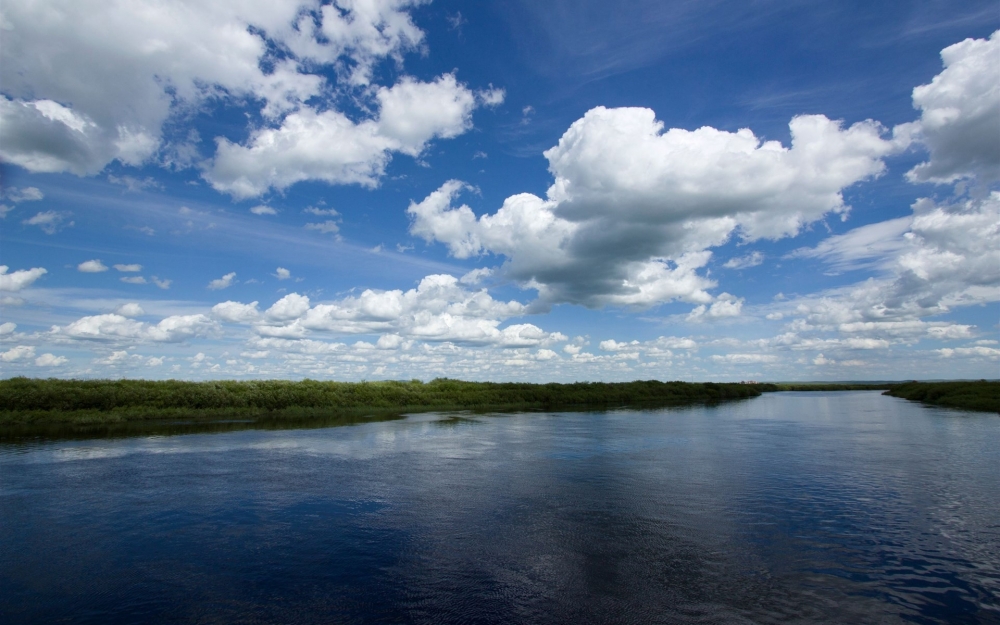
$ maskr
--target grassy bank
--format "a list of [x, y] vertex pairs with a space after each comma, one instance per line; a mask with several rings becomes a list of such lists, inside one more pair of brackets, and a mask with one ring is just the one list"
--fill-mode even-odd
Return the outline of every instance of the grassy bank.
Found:
[[370, 415], [382, 418], [395, 414], [432, 410], [544, 410], [690, 404], [749, 398], [774, 389], [767, 385], [754, 385], [643, 381], [619, 383], [535, 384], [517, 383], [485, 383], [438, 379], [427, 383], [391, 381], [353, 383], [306, 381], [223, 381], [201, 382], [126, 380], [70, 380], [16, 378], [0, 381], [0, 437], [20, 436], [66, 426], [89, 430], [147, 422], [187, 422], [200, 424], [230, 422], [304, 422], [331, 418], [358, 419]]
[[945, 382], [910, 382], [891, 386], [884, 394], [905, 399], [919, 401], [929, 404], [969, 410], [1000, 412], [1000, 381], [975, 381]]

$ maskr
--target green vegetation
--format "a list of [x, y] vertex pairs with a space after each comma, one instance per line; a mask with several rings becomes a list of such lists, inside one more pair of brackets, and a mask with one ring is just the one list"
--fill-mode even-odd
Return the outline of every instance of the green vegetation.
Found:
[[43, 434], [56, 429], [70, 433], [100, 433], [157, 422], [180, 427], [185, 425], [232, 424], [224, 427], [242, 427], [358, 420], [366, 417], [387, 418], [406, 412], [441, 410], [547, 410], [675, 405], [749, 398], [774, 389], [771, 385], [753, 385], [644, 381], [622, 383], [529, 384], [525, 383], [480, 383], [438, 378], [428, 383], [395, 381], [350, 383], [312, 381], [223, 381], [201, 382], [126, 380], [85, 380], [31, 379], [22, 377], [0, 381], [0, 439]]
[[1000, 412], [1000, 381], [981, 381], [941, 382], [911, 382], [894, 385], [883, 394], [923, 402], [930, 404], [969, 410]]
[[871, 390], [885, 390], [892, 387], [892, 383], [839, 383], [841, 382], [827, 383], [818, 382], [812, 383], [791, 383], [779, 382], [771, 385], [778, 391], [848, 391]]

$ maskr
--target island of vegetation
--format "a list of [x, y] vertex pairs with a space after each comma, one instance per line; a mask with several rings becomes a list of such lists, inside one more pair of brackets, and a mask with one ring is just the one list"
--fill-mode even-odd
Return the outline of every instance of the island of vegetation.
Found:
[[361, 382], [357, 383], [318, 381], [211, 381], [205, 382], [126, 380], [76, 380], [17, 378], [0, 380], [0, 438], [11, 438], [56, 431], [60, 434], [126, 430], [122, 426], [149, 424], [202, 425], [213, 423], [252, 423], [264, 427], [389, 417], [418, 411], [472, 410], [477, 411], [519, 411], [647, 407], [707, 403], [750, 398], [777, 387], [764, 384], [727, 384], [645, 381], [610, 383], [543, 384], [470, 382], [441, 378], [425, 383], [418, 380]]
[[893, 385], [883, 394], [940, 406], [979, 411], [1000, 412], [1000, 381], [978, 381], [928, 382], [910, 382]]

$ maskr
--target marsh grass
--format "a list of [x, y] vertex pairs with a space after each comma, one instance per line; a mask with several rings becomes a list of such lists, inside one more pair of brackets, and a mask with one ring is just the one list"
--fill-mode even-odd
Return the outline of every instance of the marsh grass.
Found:
[[349, 383], [312, 381], [220, 381], [202, 382], [127, 380], [71, 380], [14, 378], [0, 381], [0, 438], [6, 439], [54, 433], [85, 436], [122, 432], [174, 429], [179, 430], [234, 429], [252, 427], [292, 427], [386, 419], [413, 412], [465, 410], [480, 411], [532, 411], [667, 406], [717, 402], [754, 397], [771, 388], [767, 385], [753, 385], [644, 381], [612, 383], [541, 384], [469, 382], [440, 378], [424, 384], [417, 380]]
[[934, 405], [970, 410], [996, 412], [1000, 412], [1000, 381], [978, 381], [930, 382], [911, 382], [894, 385], [883, 394]]

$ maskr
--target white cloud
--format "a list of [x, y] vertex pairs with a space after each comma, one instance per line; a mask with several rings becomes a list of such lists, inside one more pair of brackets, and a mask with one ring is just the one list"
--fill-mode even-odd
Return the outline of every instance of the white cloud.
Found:
[[296, 293], [292, 293], [285, 296], [276, 302], [265, 312], [265, 316], [270, 320], [279, 321], [285, 321], [297, 319], [310, 310], [310, 301], [308, 297]]
[[212, 314], [221, 320], [233, 323], [248, 323], [256, 321], [260, 318], [260, 312], [257, 308], [258, 304], [257, 300], [249, 304], [244, 304], [233, 301], [227, 301], [215, 305], [212, 309]]
[[122, 272], [140, 272], [142, 269], [142, 265], [138, 264], [115, 264], [114, 267], [117, 271]]
[[259, 205], [253, 207], [249, 209], [252, 214], [259, 215], [276, 215], [277, 211], [273, 208], [265, 205]]
[[152, 276], [151, 280], [158, 288], [166, 290], [171, 286], [172, 280], [168, 279], [161, 279], [156, 276]]
[[180, 342], [191, 338], [208, 336], [218, 331], [218, 324], [204, 314], [168, 316], [154, 325], [131, 319], [121, 314], [103, 314], [84, 317], [62, 327], [53, 327], [52, 334], [56, 337], [88, 341], [129, 341]]
[[822, 366], [836, 364], [836, 361], [825, 357], [824, 354], [820, 353], [812, 360], [813, 365]]
[[4, 362], [13, 362], [34, 357], [35, 352], [35, 348], [32, 346], [18, 345], [4, 352], [0, 353], [0, 359]]
[[549, 349], [540, 349], [536, 352], [535, 359], [539, 361], [548, 361], [552, 360], [559, 359], [559, 357], [557, 353]]
[[314, 230], [324, 234], [337, 234], [339, 231], [339, 225], [334, 220], [329, 220], [319, 223], [306, 223], [305, 228], [310, 230]]
[[476, 285], [493, 274], [494, 270], [493, 268], [478, 268], [470, 271], [463, 275], [459, 280], [460, 283], [467, 285]]
[[56, 330], [59, 334], [76, 339], [91, 339], [100, 340], [105, 339], [140, 338], [145, 328], [145, 324], [118, 314], [104, 314], [84, 317]]
[[[263, 115], [275, 117], [322, 93], [326, 79], [305, 69], [348, 59], [341, 67], [348, 83], [367, 85], [373, 65], [381, 58], [396, 58], [419, 45], [424, 34], [415, 27], [406, 11], [420, 1], [376, 0], [321, 7], [306, 0], [249, 1], [212, 6], [190, 0], [163, 4], [149, 0], [118, 4], [89, 0], [58, 0], [43, 6], [29, 1], [13, 0], [4, 4], [5, 35], [0, 43], [0, 54], [7, 60], [0, 69], [0, 80], [8, 97], [0, 97], [0, 153], [3, 159], [37, 172], [69, 171], [80, 175], [97, 173], [114, 158], [133, 166], [150, 159], [161, 145], [163, 123], [173, 111], [188, 109], [207, 98], [252, 96], [263, 102]], [[267, 48], [263, 33], [276, 45], [292, 52], [293, 58], [264, 65]]]
[[66, 227], [72, 227], [75, 222], [71, 221], [66, 223], [69, 213], [53, 211], [41, 211], [32, 217], [21, 222], [26, 225], [38, 226], [44, 233], [51, 235]]
[[310, 206], [303, 210], [303, 212], [319, 216], [332, 216], [334, 217], [339, 216], [340, 213], [336, 210], [332, 208], [326, 209], [322, 209], [314, 206]]
[[[0, 158], [35, 172], [67, 172], [93, 176], [114, 160], [133, 167], [155, 160], [168, 167], [192, 167], [200, 158], [200, 137], [193, 131], [185, 138], [165, 139], [163, 129], [168, 117], [182, 117], [209, 99], [259, 107], [263, 120], [243, 146], [218, 136], [215, 156], [205, 165], [204, 176], [216, 189], [243, 199], [306, 180], [375, 186], [393, 152], [418, 155], [432, 139], [453, 137], [469, 129], [472, 109], [502, 103], [504, 91], [493, 87], [475, 93], [447, 73], [428, 83], [404, 76], [393, 86], [371, 86], [374, 66], [389, 58], [401, 69], [403, 53], [420, 50], [425, 36], [408, 13], [425, 0], [347, 0], [322, 5], [314, 0], [249, 0], [215, 6], [189, 0], [167, 3], [139, 0], [121, 5], [91, 0], [60, 0], [41, 6], [27, 0], [11, 0], [4, 7], [4, 36], [0, 44], [0, 54], [9, 61], [0, 68]], [[345, 95], [375, 114], [355, 122], [328, 105]], [[131, 177], [115, 177], [112, 181], [136, 190], [145, 183]]]
[[39, 201], [44, 198], [44, 194], [36, 187], [26, 187], [22, 188], [10, 187], [2, 191], [1, 197], [7, 199], [16, 204], [17, 203], [28, 201]]
[[743, 353], [730, 353], [732, 354], [716, 355], [711, 356], [712, 360], [719, 363], [730, 364], [762, 364], [773, 363], [778, 360], [775, 355], [765, 354]]
[[676, 299], [707, 305], [712, 299], [707, 290], [716, 284], [696, 272], [708, 263], [711, 247], [721, 245], [736, 232], [746, 241], [796, 235], [803, 226], [830, 214], [846, 214], [842, 189], [880, 174], [884, 168], [883, 157], [901, 149], [902, 143], [882, 138], [883, 128], [873, 121], [860, 122], [846, 129], [839, 123], [817, 115], [795, 117], [790, 123], [792, 143], [789, 149], [774, 141], [762, 142], [748, 129], [732, 133], [705, 127], [692, 131], [664, 128], [650, 109], [607, 109], [599, 106], [572, 124], [554, 148], [544, 152], [555, 180], [545, 199], [529, 194], [510, 196], [496, 213], [477, 217], [468, 206], [452, 207], [452, 202], [465, 185], [451, 180], [422, 201], [410, 203], [411, 234], [444, 243], [457, 258], [492, 252], [507, 257], [501, 271], [525, 287], [538, 289], [541, 303], [572, 302], [589, 306], [616, 305], [646, 306]]
[[282, 267], [278, 267], [273, 275], [279, 280], [285, 280], [290, 278], [291, 274], [289, 270]]
[[985, 358], [993, 360], [1000, 360], [1000, 349], [981, 346], [976, 346], [972, 347], [945, 348], [934, 350], [943, 357], [950, 358], [957, 356]]
[[63, 365], [67, 362], [67, 358], [63, 356], [56, 356], [50, 353], [45, 353], [35, 359], [35, 365], [43, 367], [51, 367]]
[[471, 128], [471, 114], [476, 105], [476, 97], [463, 85], [459, 84], [453, 74], [445, 74], [430, 82], [421, 82], [409, 77], [404, 77], [395, 85], [390, 88], [379, 88], [376, 96], [380, 105], [377, 134], [390, 140], [390, 149], [414, 156], [419, 155], [429, 141], [435, 138], [453, 138]]
[[0, 324], [0, 336], [1, 336], [13, 333], [17, 326], [14, 322], [5, 322]]
[[27, 270], [18, 270], [8, 274], [9, 267], [6, 265], [0, 265], [0, 291], [16, 292], [30, 285], [43, 275], [48, 273], [46, 269], [38, 267]]
[[124, 283], [141, 285], [142, 284], [147, 284], [146, 279], [142, 276], [129, 276], [120, 278], [120, 281]]
[[1000, 54], [1000, 30], [987, 39], [968, 39], [945, 48], [941, 53], [945, 69], [928, 84], [913, 89], [913, 105], [922, 112], [920, 120], [911, 125], [918, 138], [930, 151], [930, 160], [915, 167], [906, 176], [913, 182], [949, 183], [962, 178], [976, 177], [983, 183], [1000, 181], [1000, 98], [1000, 82], [997, 71]]
[[195, 314], [193, 315], [176, 315], [165, 318], [156, 325], [148, 327], [147, 334], [149, 339], [158, 342], [178, 342], [197, 337], [201, 337], [215, 333], [218, 327], [216, 323], [203, 314]]
[[218, 279], [213, 280], [208, 284], [207, 288], [211, 290], [219, 290], [227, 288], [231, 286], [236, 276], [236, 272], [231, 272]]
[[478, 91], [476, 94], [477, 99], [485, 106], [492, 107], [496, 107], [504, 102], [506, 94], [505, 90], [501, 88], [494, 88], [491, 84], [489, 89]]
[[744, 298], [739, 298], [727, 293], [722, 293], [710, 307], [703, 305], [697, 307], [685, 318], [690, 322], [699, 322], [740, 316]]
[[[833, 332], [850, 337], [860, 336], [913, 343], [922, 339], [953, 340], [972, 337], [973, 326], [944, 321], [924, 321], [930, 317], [945, 314], [956, 308], [1000, 302], [1000, 193], [995, 192], [986, 197], [966, 199], [939, 204], [929, 199], [918, 200], [913, 206], [913, 216], [860, 228], [838, 237], [832, 237], [813, 250], [797, 251], [797, 255], [820, 256], [839, 266], [849, 266], [864, 261], [876, 265], [882, 274], [859, 283], [774, 305], [778, 310], [770, 313], [792, 318], [788, 327], [804, 332]], [[888, 242], [879, 240], [879, 232], [887, 232]], [[900, 236], [899, 229], [905, 225], [909, 226]]]
[[[112, 365], [112, 366], [124, 364], [129, 360], [130, 357], [127, 350], [117, 350], [119, 351], [114, 351], [107, 357], [95, 361], [95, 364]], [[132, 358], [141, 359], [141, 356], [135, 355]]]
[[788, 258], [819, 258], [830, 264], [835, 270], [847, 270], [863, 268], [882, 263], [891, 258], [906, 247], [905, 233], [910, 229], [912, 217], [908, 216], [858, 227], [846, 233], [829, 237], [814, 248], [801, 248], [789, 254]]
[[128, 318], [143, 316], [145, 313], [144, 309], [137, 303], [126, 303], [118, 308], [116, 311], [117, 314]]
[[471, 127], [471, 114], [476, 105], [475, 96], [451, 74], [446, 74], [431, 82], [420, 82], [406, 76], [391, 88], [381, 87], [375, 91], [381, 112], [377, 118], [355, 122], [337, 110], [315, 111], [306, 107], [286, 116], [279, 127], [259, 129], [253, 133], [245, 146], [232, 143], [224, 138], [217, 139], [217, 152], [211, 168], [204, 174], [215, 189], [242, 198], [258, 196], [272, 188], [280, 190], [303, 180], [319, 180], [334, 184], [358, 184], [369, 187], [375, 187], [394, 151], [417, 156], [433, 138], [452, 138]]
[[108, 271], [108, 267], [104, 265], [100, 259], [95, 259], [91, 260], [85, 261], [76, 266], [78, 271], [88, 273], [96, 273]]
[[750, 254], [745, 256], [731, 258], [730, 260], [723, 264], [723, 267], [731, 269], [742, 269], [749, 268], [761, 265], [764, 260], [764, 256], [760, 251], [755, 251]]
[[256, 303], [223, 302], [212, 309], [217, 318], [232, 322], [252, 324], [255, 332], [263, 337], [285, 340], [302, 339], [316, 333], [353, 334], [384, 334], [377, 347], [382, 349], [391, 348], [395, 339], [386, 336], [437, 342], [449, 341], [510, 346], [541, 346], [566, 339], [561, 334], [547, 332], [531, 324], [514, 324], [503, 328], [499, 327], [503, 321], [526, 312], [524, 305], [516, 301], [502, 302], [493, 299], [485, 290], [467, 291], [454, 276], [432, 275], [424, 278], [415, 289], [386, 291], [367, 290], [357, 296], [351, 296], [331, 302], [312, 304], [307, 296], [294, 293], [285, 296], [261, 314]]

